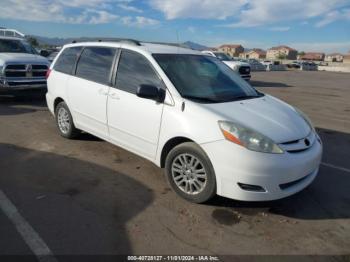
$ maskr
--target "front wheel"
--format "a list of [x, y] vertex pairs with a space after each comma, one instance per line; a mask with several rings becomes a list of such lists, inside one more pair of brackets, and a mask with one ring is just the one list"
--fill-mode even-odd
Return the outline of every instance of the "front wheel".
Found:
[[210, 160], [203, 150], [196, 144], [191, 142], [187, 142], [177, 146], [170, 151], [167, 157], [165, 165], [165, 170], [169, 183], [175, 192], [186, 200], [197, 203], [202, 203], [207, 201], [215, 195], [216, 191], [216, 180], [214, 170], [210, 161]]
[[72, 139], [79, 135], [79, 131], [75, 126], [73, 122], [73, 119], [69, 109], [66, 103], [65, 102], [61, 102], [56, 106], [55, 113], [56, 124], [57, 126], [61, 136], [66, 137], [64, 138]]

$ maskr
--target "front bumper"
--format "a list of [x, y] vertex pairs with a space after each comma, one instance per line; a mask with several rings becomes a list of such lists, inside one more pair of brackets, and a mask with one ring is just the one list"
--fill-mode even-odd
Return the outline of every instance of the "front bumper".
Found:
[[42, 91], [43, 93], [47, 91], [47, 86], [46, 79], [44, 78], [34, 78], [36, 79], [31, 78], [25, 79], [27, 78], [14, 78], [12, 79], [0, 78], [0, 94], [12, 94], [27, 90], [30, 91]]
[[[217, 183], [217, 194], [226, 197], [238, 200], [247, 201], [265, 201], [274, 200], [286, 197], [296, 193], [308, 186], [316, 177], [321, 160], [322, 154], [322, 144], [317, 140], [308, 150], [298, 153], [268, 154], [251, 151], [226, 140], [222, 140], [201, 145], [211, 160], [215, 171]], [[249, 185], [258, 186], [264, 188], [263, 192], [243, 190], [238, 183]]]
[[250, 81], [251, 77], [251, 74], [242, 74], [240, 75], [244, 80], [249, 81]]

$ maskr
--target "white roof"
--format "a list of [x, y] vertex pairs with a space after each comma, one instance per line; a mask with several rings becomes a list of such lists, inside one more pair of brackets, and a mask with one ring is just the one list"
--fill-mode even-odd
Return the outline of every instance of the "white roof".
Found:
[[14, 29], [0, 28], [0, 36], [4, 36], [15, 37], [24, 38], [25, 36], [24, 34]]
[[140, 41], [141, 45], [131, 44], [124, 42], [103, 41], [99, 42], [83, 42], [70, 44], [66, 45], [67, 47], [80, 46], [105, 46], [121, 48], [122, 47], [129, 49], [136, 50], [141, 50], [147, 53], [151, 54], [155, 54], [155, 53], [159, 54], [163, 53], [164, 54], [197, 54], [202, 55], [202, 53], [198, 51], [186, 48], [171, 45], [161, 44], [147, 43], [141, 42]]
[[142, 43], [141, 43], [141, 46], [138, 46], [142, 49], [150, 53], [171, 53], [190, 54], [201, 54], [201, 52], [194, 50], [186, 48], [175, 46], [163, 44]]
[[0, 35], [0, 39], [16, 40], [18, 40], [22, 41], [26, 39], [23, 38], [10, 36], [6, 36]]

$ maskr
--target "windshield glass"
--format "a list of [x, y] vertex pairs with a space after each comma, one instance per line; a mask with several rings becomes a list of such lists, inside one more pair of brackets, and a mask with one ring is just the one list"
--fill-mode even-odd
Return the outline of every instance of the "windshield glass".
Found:
[[217, 58], [222, 61], [228, 61], [232, 60], [229, 56], [224, 53], [218, 52], [216, 52], [214, 53]]
[[37, 54], [37, 53], [31, 45], [27, 42], [23, 40], [11, 39], [0, 39], [0, 53], [8, 52], [9, 53], [24, 53]]
[[208, 56], [202, 55], [174, 54], [153, 54], [154, 57], [178, 91], [182, 97], [201, 102], [216, 103], [226, 102], [257, 97], [262, 95], [258, 92], [232, 70], [227, 66], [216, 58]]

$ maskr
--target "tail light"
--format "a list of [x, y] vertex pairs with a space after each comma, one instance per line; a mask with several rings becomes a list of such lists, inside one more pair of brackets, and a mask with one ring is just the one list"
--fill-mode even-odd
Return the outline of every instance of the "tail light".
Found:
[[48, 79], [52, 70], [50, 69], [49, 68], [46, 72], [46, 76], [45, 74], [46, 79]]

